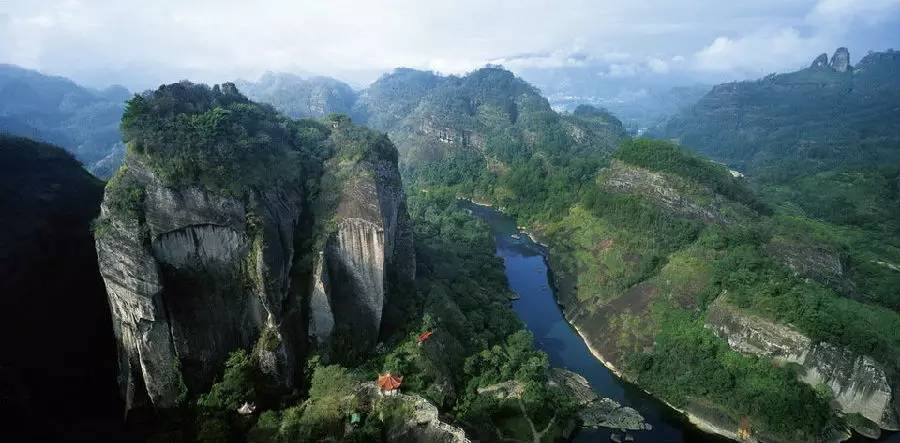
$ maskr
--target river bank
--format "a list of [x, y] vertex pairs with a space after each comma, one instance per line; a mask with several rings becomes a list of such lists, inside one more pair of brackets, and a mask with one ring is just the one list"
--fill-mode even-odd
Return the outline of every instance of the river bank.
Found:
[[[563, 273], [555, 272], [547, 240], [540, 233], [517, 224], [513, 218], [485, 202], [465, 201], [471, 213], [488, 223], [494, 234], [498, 257], [504, 260], [510, 286], [521, 298], [513, 303], [513, 308], [534, 334], [539, 348], [548, 353], [554, 366], [563, 367], [584, 374], [576, 368], [569, 367], [577, 353], [566, 347], [582, 347], [587, 360], [603, 369], [600, 373], [584, 362], [576, 362], [582, 370], [593, 371], [595, 375], [591, 384], [598, 389], [598, 394], [614, 398], [646, 415], [651, 426], [662, 424], [669, 428], [647, 440], [638, 437], [637, 441], [695, 442], [716, 441], [758, 441], [752, 435], [738, 435], [739, 423], [712, 405], [701, 401], [691, 402], [685, 407], [676, 407], [630, 381], [622, 369], [616, 366], [578, 322], [576, 310], [566, 309], [565, 305], [573, 297], [566, 297], [575, 286]], [[823, 441], [834, 443], [851, 439], [851, 434], [835, 428]], [[581, 441], [597, 441], [595, 433], [588, 433], [589, 437]], [[851, 441], [872, 441], [859, 439], [854, 435]], [[520, 268], [534, 269], [524, 273]], [[535, 298], [542, 301], [533, 306]], [[633, 391], [639, 391], [641, 395], [635, 395]]]
[[[503, 259], [511, 289], [520, 295], [520, 299], [513, 302], [513, 308], [535, 337], [536, 345], [550, 356], [552, 366], [568, 369], [586, 378], [597, 393], [638, 411], [650, 425], [648, 430], [638, 431], [632, 434], [636, 441], [661, 442], [726, 442], [732, 440], [707, 432], [715, 428], [710, 422], [705, 430], [690, 422], [691, 417], [673, 408], [622, 378], [619, 369], [605, 360], [599, 350], [590, 348], [590, 342], [565, 318], [564, 310], [556, 296], [556, 287], [549, 261], [548, 248], [540, 239], [540, 235], [516, 225], [513, 219], [483, 202], [463, 202], [472, 213], [488, 223], [493, 231], [497, 248], [497, 255]], [[589, 442], [606, 441], [619, 431], [605, 429], [584, 429], [574, 436], [574, 442]]]

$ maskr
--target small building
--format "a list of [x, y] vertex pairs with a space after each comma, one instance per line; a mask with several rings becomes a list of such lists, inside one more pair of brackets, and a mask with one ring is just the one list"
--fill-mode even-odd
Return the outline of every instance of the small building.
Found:
[[418, 345], [420, 345], [429, 339], [433, 335], [433, 331], [425, 331], [418, 336], [417, 341]]
[[403, 381], [403, 377], [394, 375], [389, 372], [379, 376], [377, 382], [380, 394], [384, 396], [393, 396], [399, 393], [399, 389]]

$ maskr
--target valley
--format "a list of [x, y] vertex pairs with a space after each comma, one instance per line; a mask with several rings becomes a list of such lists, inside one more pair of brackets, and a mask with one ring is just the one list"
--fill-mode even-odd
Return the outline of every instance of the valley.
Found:
[[[458, 76], [408, 68], [392, 69], [360, 91], [332, 78], [267, 73], [258, 80], [210, 85], [183, 80], [129, 96], [125, 88], [93, 89], [9, 65], [0, 66], [0, 114], [4, 236], [0, 238], [4, 293], [4, 337], [22, 336], [0, 363], [7, 412], [20, 423], [6, 430], [16, 437], [66, 440], [99, 434], [111, 440], [275, 443], [325, 441], [473, 442], [631, 441], [664, 442], [785, 442], [896, 441], [900, 438], [900, 183], [897, 117], [899, 57], [897, 51], [871, 52], [852, 65], [845, 47], [799, 71], [663, 94], [649, 111], [620, 116], [583, 102], [560, 112], [541, 90], [505, 68], [492, 63]], [[59, 408], [77, 409], [77, 400], [98, 393], [91, 407], [56, 416], [54, 392], [69, 393]], [[54, 342], [67, 351], [46, 353], [42, 342]], [[652, 138], [635, 137], [635, 125], [646, 126]], [[47, 327], [36, 327], [30, 318], [45, 318]]]

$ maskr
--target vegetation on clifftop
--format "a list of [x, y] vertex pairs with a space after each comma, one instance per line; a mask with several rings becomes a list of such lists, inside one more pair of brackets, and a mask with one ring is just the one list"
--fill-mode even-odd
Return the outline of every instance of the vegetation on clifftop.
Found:
[[121, 125], [123, 136], [131, 154], [139, 156], [163, 182], [170, 186], [197, 184], [232, 195], [240, 195], [249, 187], [261, 188], [275, 184], [296, 181], [302, 177], [317, 145], [309, 146], [309, 141], [321, 141], [321, 135], [310, 140], [311, 130], [322, 134], [324, 128], [315, 128], [308, 123], [297, 123], [280, 115], [270, 106], [256, 104], [247, 99], [231, 84], [217, 85], [211, 88], [205, 85], [183, 82], [164, 86], [137, 96], [128, 101]]

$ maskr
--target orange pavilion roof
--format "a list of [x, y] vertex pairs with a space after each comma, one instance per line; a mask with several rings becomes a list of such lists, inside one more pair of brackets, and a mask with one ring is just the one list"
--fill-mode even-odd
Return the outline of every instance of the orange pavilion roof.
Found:
[[428, 331], [421, 333], [418, 337], [417, 342], [421, 343], [427, 340], [433, 335], [433, 331]]
[[398, 377], [389, 372], [385, 374], [378, 377], [377, 383], [380, 390], [385, 391], [390, 391], [399, 388], [402, 383], [403, 378], [402, 376]]

